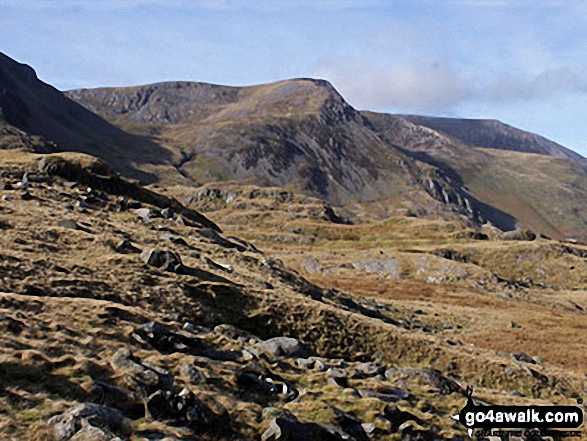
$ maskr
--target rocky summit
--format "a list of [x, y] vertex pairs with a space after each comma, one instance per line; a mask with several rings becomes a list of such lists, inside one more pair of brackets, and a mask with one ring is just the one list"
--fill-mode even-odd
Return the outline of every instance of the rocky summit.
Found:
[[[527, 151], [480, 144], [457, 132], [409, 117], [361, 112], [349, 106], [327, 82], [300, 79], [244, 89], [179, 82], [133, 88], [72, 91], [65, 95], [38, 80], [33, 70], [2, 55], [0, 59], [0, 409], [0, 440], [300, 440], [380, 440], [425, 441], [469, 439], [466, 428], [452, 417], [464, 407], [471, 387], [476, 404], [523, 405], [576, 405], [584, 410], [587, 393], [585, 327], [587, 283], [587, 246], [584, 241], [583, 161], [558, 150]], [[534, 200], [539, 183], [543, 193], [569, 195], [548, 202]]]

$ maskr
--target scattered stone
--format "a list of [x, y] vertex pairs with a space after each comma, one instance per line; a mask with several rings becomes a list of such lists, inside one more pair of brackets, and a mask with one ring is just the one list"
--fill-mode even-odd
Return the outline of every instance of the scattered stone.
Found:
[[158, 218], [162, 217], [160, 211], [154, 209], [146, 208], [139, 208], [134, 210], [134, 212], [136, 215], [144, 220], [148, 220], [154, 218]]
[[288, 357], [286, 358], [295, 357], [305, 358], [308, 356], [306, 347], [295, 338], [285, 337], [275, 337], [268, 340], [259, 342], [260, 348], [274, 357]]
[[6, 183], [5, 185], [4, 183], [3, 190], [7, 191], [11, 191], [15, 189], [14, 188], [10, 183]]
[[513, 328], [518, 329], [523, 327], [517, 323], [512, 321], [511, 323], [510, 321], [509, 327], [511, 328]]
[[26, 191], [21, 195], [21, 199], [27, 201], [34, 199], [34, 198], [30, 192]]
[[426, 424], [419, 418], [409, 412], [402, 410], [395, 405], [387, 405], [384, 409], [383, 415], [391, 424], [391, 432], [397, 432], [401, 425], [410, 419], [420, 425]]
[[99, 429], [106, 437], [111, 433], [117, 436], [128, 438], [132, 433], [132, 426], [130, 421], [118, 410], [102, 406], [92, 403], [83, 403], [59, 415], [53, 417], [47, 422], [52, 426], [54, 438], [58, 441], [83, 440], [89, 440], [93, 439], [89, 435], [95, 436], [100, 433], [93, 429]]
[[150, 322], [140, 326], [131, 334], [131, 338], [136, 342], [143, 346], [150, 346], [162, 353], [167, 353], [182, 352], [194, 355], [201, 354], [205, 351], [202, 341], [194, 336], [190, 336], [173, 332], [163, 325], [156, 322]]
[[207, 383], [207, 378], [201, 371], [190, 365], [185, 364], [180, 366], [180, 372], [183, 376], [187, 378], [192, 382], [198, 384]]
[[132, 354], [128, 349], [120, 348], [114, 355], [110, 363], [115, 372], [121, 377], [125, 387], [146, 396], [158, 390], [171, 390], [174, 380], [173, 376], [167, 371], [156, 366], [143, 362]]

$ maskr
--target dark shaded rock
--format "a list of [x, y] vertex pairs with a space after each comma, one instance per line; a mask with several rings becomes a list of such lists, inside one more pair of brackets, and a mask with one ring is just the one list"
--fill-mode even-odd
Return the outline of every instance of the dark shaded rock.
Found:
[[238, 243], [235, 243], [221, 236], [218, 232], [211, 228], [202, 228], [197, 231], [199, 235], [211, 241], [211, 242], [224, 248], [234, 248], [241, 252], [246, 251], [247, 247], [242, 245]]
[[[118, 410], [102, 406], [92, 403], [84, 403], [73, 408], [60, 415], [52, 417], [48, 422], [52, 427], [54, 436], [57, 441], [67, 441], [75, 439], [79, 440], [84, 439], [92, 439], [87, 436], [92, 433], [97, 434], [98, 432], [91, 430], [88, 426], [102, 430], [107, 436], [110, 432], [118, 436], [127, 437], [132, 434], [132, 427], [130, 421]], [[81, 430], [83, 437], [78, 436]]]
[[36, 286], [28, 284], [24, 284], [22, 292], [23, 295], [36, 296], [41, 296], [45, 295], [45, 291], [42, 289]]
[[261, 437], [261, 441], [338, 441], [346, 439], [336, 428], [313, 422], [301, 422], [292, 414], [284, 412], [281, 416], [273, 419], [266, 430]]
[[403, 411], [395, 405], [388, 405], [384, 408], [383, 415], [391, 424], [391, 432], [397, 432], [400, 426], [406, 421], [411, 420], [415, 422], [420, 425], [425, 425], [425, 422], [420, 419], [414, 415], [406, 411]]
[[160, 211], [160, 213], [163, 218], [169, 219], [173, 218], [174, 214], [172, 209], [168, 207], [164, 209]]
[[136, 357], [127, 349], [119, 349], [114, 355], [110, 363], [112, 367], [118, 376], [122, 377], [122, 382], [127, 389], [140, 393], [143, 396], [147, 396], [158, 390], [171, 390], [174, 380], [173, 376], [165, 370], [150, 364], [141, 362], [141, 360]]
[[258, 373], [244, 370], [239, 370], [236, 374], [235, 378], [237, 386], [247, 391], [251, 391], [262, 395], [277, 396], [281, 391], [279, 385], [263, 380], [262, 378]]
[[[180, 333], [172, 332], [168, 327], [156, 322], [149, 322], [138, 327], [131, 335], [131, 339], [135, 342], [143, 346], [148, 346], [154, 348], [162, 353], [167, 353], [181, 352], [188, 353], [193, 355], [205, 353], [206, 349], [202, 340], [185, 332]], [[220, 357], [222, 354], [214, 354]]]
[[179, 254], [172, 251], [153, 249], [149, 249], [142, 252], [140, 256], [144, 263], [164, 271], [176, 272], [181, 272], [184, 267]]
[[186, 426], [204, 432], [212, 432], [217, 436], [228, 436], [231, 432], [228, 412], [217, 403], [213, 403], [216, 409], [220, 409], [220, 413], [215, 412], [201, 399], [188, 389], [185, 388], [178, 392], [166, 391], [157, 391], [147, 398], [147, 409], [151, 418], [176, 426]]
[[21, 195], [21, 199], [26, 201], [34, 199], [34, 197], [30, 192], [26, 191]]
[[10, 317], [5, 317], [2, 322], [2, 325], [11, 333], [19, 335], [26, 327], [26, 324], [20, 320]]
[[361, 420], [354, 415], [350, 413], [345, 412], [335, 407], [331, 407], [333, 411], [336, 424], [346, 433], [352, 436], [357, 441], [367, 441], [369, 438], [363, 427]]
[[128, 389], [111, 384], [105, 381], [98, 380], [94, 380], [90, 392], [90, 396], [99, 401], [103, 405], [120, 410], [124, 415], [133, 419], [143, 418], [145, 409], [142, 400], [142, 394]]
[[297, 357], [304, 358], [308, 356], [307, 350], [303, 344], [296, 339], [288, 337], [275, 337], [268, 340], [259, 342], [259, 347], [274, 357]]
[[134, 200], [130, 200], [126, 202], [126, 208], [129, 209], [137, 209], [141, 208], [142, 204], [138, 201]]
[[529, 373], [536, 379], [545, 384], [549, 383], [547, 382], [549, 381], [547, 376], [533, 369], [529, 368], [528, 369]]

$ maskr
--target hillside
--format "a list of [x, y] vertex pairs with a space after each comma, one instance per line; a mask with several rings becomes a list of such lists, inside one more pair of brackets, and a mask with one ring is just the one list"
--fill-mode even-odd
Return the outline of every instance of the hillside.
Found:
[[442, 132], [467, 144], [477, 147], [481, 147], [527, 153], [535, 153], [575, 161], [587, 166], [587, 159], [577, 153], [539, 135], [521, 130], [496, 120], [487, 120], [444, 118], [413, 115], [402, 115], [403, 118], [416, 124], [430, 128], [436, 131]]
[[[584, 158], [564, 148], [539, 154], [513, 151], [505, 147], [487, 148], [475, 147], [447, 134], [413, 122], [419, 119], [368, 112], [367, 116], [386, 140], [417, 158], [441, 168], [447, 175], [452, 176], [476, 198], [497, 209], [512, 216], [519, 225], [529, 226], [542, 233], [560, 239], [571, 238], [587, 241], [587, 206], [585, 202], [587, 195], [587, 168]], [[533, 134], [525, 134], [526, 137], [533, 138]], [[533, 148], [531, 143], [528, 150]]]
[[466, 402], [464, 387], [473, 385], [476, 400], [504, 404], [574, 404], [587, 388], [583, 367], [587, 349], [582, 338], [568, 339], [584, 332], [587, 248], [543, 239], [513, 241], [494, 228], [463, 229], [462, 223], [399, 217], [375, 225], [343, 225], [325, 217], [320, 201], [281, 190], [222, 184], [202, 188], [170, 187], [155, 193], [116, 175], [101, 160], [77, 153], [39, 154], [17, 149], [0, 153], [0, 438], [27, 440], [305, 440], [455, 441], [464, 439], [466, 431], [451, 418]]
[[109, 163], [116, 164], [116, 168], [128, 176], [148, 182], [156, 181], [157, 177], [141, 169], [143, 163], [157, 164], [160, 173], [166, 173], [170, 168], [170, 156], [167, 151], [154, 143], [147, 137], [132, 135], [116, 127], [67, 97], [56, 89], [39, 80], [34, 70], [29, 66], [19, 63], [0, 53], [0, 138], [1, 148], [11, 148], [17, 145], [43, 150], [66, 150], [82, 152], [108, 158]]

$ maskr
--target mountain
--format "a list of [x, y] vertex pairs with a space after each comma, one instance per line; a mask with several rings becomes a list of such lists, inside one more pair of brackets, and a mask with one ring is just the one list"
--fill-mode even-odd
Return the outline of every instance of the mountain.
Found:
[[[501, 144], [502, 148], [489, 148], [489, 144], [483, 147], [475, 147], [465, 141], [475, 135], [462, 136], [463, 140], [417, 123], [419, 118], [366, 112], [367, 117], [390, 144], [400, 147], [414, 157], [440, 168], [481, 201], [515, 218], [517, 224], [529, 226], [542, 233], [559, 239], [568, 238], [587, 240], [587, 206], [584, 201], [587, 197], [587, 164], [585, 158], [556, 144], [532, 134], [513, 129], [509, 131], [512, 138], [517, 140], [519, 150], [526, 148], [528, 152], [515, 151]], [[485, 139], [500, 139], [504, 132], [502, 123], [492, 123], [484, 129]], [[527, 146], [521, 142], [524, 138], [540, 142], [542, 153], [530, 152], [540, 147], [531, 141]], [[442, 118], [443, 127], [462, 127], [459, 119], [452, 124]], [[471, 128], [476, 123], [465, 122], [462, 126]], [[493, 135], [489, 128], [494, 126], [498, 128]], [[512, 141], [508, 146], [512, 146], [516, 143]]]
[[[153, 181], [157, 178], [146, 170], [140, 170], [142, 163], [158, 164], [160, 173], [170, 168], [168, 152], [145, 137], [130, 134], [109, 123], [94, 113], [89, 111], [53, 87], [39, 80], [34, 70], [29, 66], [17, 62], [4, 54], [0, 54], [0, 144], [7, 146], [22, 145], [45, 150], [69, 150], [92, 154], [105, 158], [120, 171], [128, 176], [146, 181]], [[36, 140], [32, 142], [31, 135]]]
[[155, 133], [157, 142], [173, 152], [178, 173], [193, 185], [215, 180], [238, 180], [265, 186], [276, 186], [320, 197], [337, 206], [351, 207], [358, 203], [370, 204], [368, 208], [385, 216], [398, 211], [425, 214], [462, 213], [478, 221], [478, 211], [474, 199], [466, 195], [435, 167], [410, 157], [398, 149], [385, 144], [368, 120], [345, 101], [329, 82], [319, 80], [298, 79], [257, 86], [237, 88], [198, 83], [174, 82], [127, 88], [106, 88], [69, 91], [66, 95], [115, 124], [131, 132], [142, 134]]
[[539, 135], [521, 130], [496, 120], [464, 119], [431, 117], [415, 115], [402, 115], [403, 118], [416, 124], [430, 128], [436, 131], [441, 132], [472, 146], [539, 154], [576, 161], [587, 166], [587, 159], [577, 153]]
[[525, 226], [555, 238], [587, 239], [585, 166], [582, 157], [542, 138], [496, 123], [483, 123], [477, 139], [473, 139], [477, 123], [441, 120], [443, 127], [454, 135], [414, 122], [416, 118], [356, 111], [326, 80], [298, 79], [247, 87], [233, 87], [191, 82], [169, 82], [135, 87], [84, 89], [62, 93], [37, 79], [32, 69], [3, 56], [0, 60], [0, 106], [4, 120], [0, 135], [6, 145], [46, 151], [67, 150], [97, 155], [123, 175], [162, 186], [175, 185], [196, 186], [215, 181], [233, 181], [251, 185], [278, 187], [323, 199], [344, 217], [356, 222], [376, 220], [399, 214], [433, 218], [461, 219], [478, 226], [487, 221], [505, 231]]

